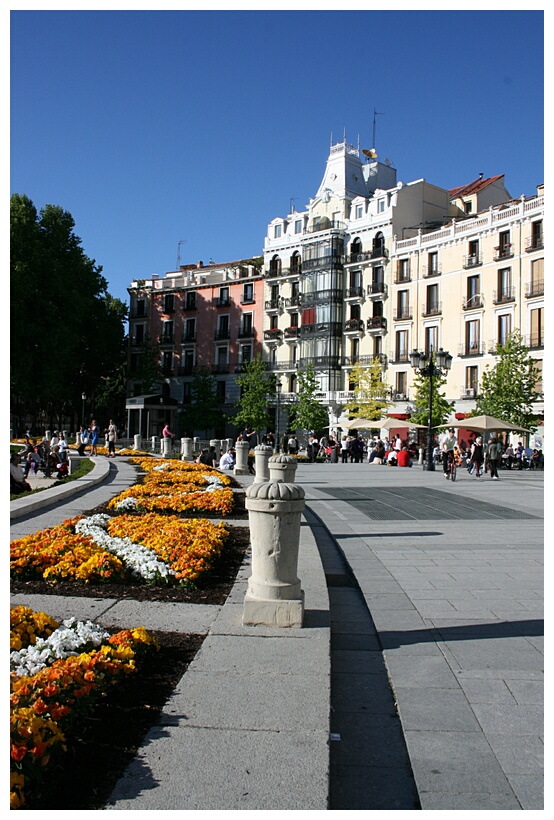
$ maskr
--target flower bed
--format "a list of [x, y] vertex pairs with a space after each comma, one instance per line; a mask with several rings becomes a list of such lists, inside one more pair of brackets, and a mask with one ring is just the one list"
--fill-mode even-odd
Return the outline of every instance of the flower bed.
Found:
[[109, 582], [124, 583], [128, 581], [176, 586], [194, 584], [203, 575], [208, 574], [221, 553], [229, 532], [223, 524], [215, 524], [205, 519], [183, 519], [178, 516], [164, 516], [151, 513], [142, 515], [119, 515], [112, 517], [106, 514], [76, 517], [49, 529], [43, 530], [12, 542], [10, 546], [10, 570], [12, 578], [21, 580], [70, 581], [98, 584]]
[[48, 779], [50, 770], [62, 759], [69, 738], [83, 718], [91, 714], [97, 701], [104, 698], [113, 685], [135, 672], [145, 656], [158, 648], [155, 639], [141, 627], [112, 635], [91, 622], [83, 623], [70, 619], [60, 624], [44, 613], [37, 613], [28, 607], [18, 606], [10, 609], [11, 683], [10, 701], [11, 759], [10, 806], [14, 810], [24, 805], [26, 792], [36, 790]]
[[231, 478], [218, 471], [205, 466], [178, 461], [161, 461], [157, 459], [131, 458], [131, 463], [137, 464], [146, 474], [144, 482], [133, 486], [125, 490], [111, 500], [108, 505], [109, 509], [128, 512], [132, 510], [148, 512], [154, 511], [206, 513], [227, 516], [232, 512], [234, 505], [234, 494], [230, 488]]

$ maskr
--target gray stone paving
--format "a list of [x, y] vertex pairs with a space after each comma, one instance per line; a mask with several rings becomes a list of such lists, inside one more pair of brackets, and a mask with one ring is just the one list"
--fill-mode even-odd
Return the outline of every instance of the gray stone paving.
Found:
[[[454, 485], [445, 481], [441, 473], [426, 473], [421, 470], [368, 469], [363, 465], [336, 465], [315, 473], [314, 468], [300, 466], [296, 478], [307, 490], [307, 503], [332, 533], [356, 577], [376, 627], [393, 688], [422, 809], [494, 810], [543, 808], [543, 568], [543, 475], [502, 473], [499, 483], [484, 479], [477, 482], [462, 474]], [[352, 698], [352, 704], [363, 704], [364, 689]], [[366, 664], [376, 663], [368, 650]], [[393, 515], [391, 498], [398, 508]], [[386, 511], [375, 508], [384, 502]]]

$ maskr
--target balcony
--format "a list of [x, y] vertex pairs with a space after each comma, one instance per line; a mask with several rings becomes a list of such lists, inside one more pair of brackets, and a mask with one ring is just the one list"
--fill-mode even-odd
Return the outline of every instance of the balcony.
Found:
[[528, 239], [525, 246], [525, 250], [527, 253], [535, 251], [544, 249], [544, 240], [542, 231], [536, 235], [535, 235]]
[[346, 231], [346, 225], [344, 222], [337, 220], [330, 220], [325, 217], [316, 222], [314, 221], [310, 226], [306, 228], [305, 233], [309, 234], [331, 230], [335, 230]]
[[431, 278], [436, 277], [441, 275], [442, 269], [441, 265], [425, 265], [422, 272], [423, 278]]
[[544, 349], [544, 329], [533, 333], [525, 337], [525, 343], [527, 347], [531, 350]]
[[280, 263], [278, 264], [271, 264], [268, 270], [264, 271], [264, 278], [270, 279], [272, 278], [276, 278], [289, 274], [289, 269], [283, 269]]
[[494, 262], [505, 260], [514, 257], [513, 248], [512, 243], [507, 243], [502, 245], [495, 247], [495, 252], [493, 258]]
[[493, 291], [493, 304], [497, 305], [502, 304], [513, 302], [515, 301], [515, 286], [508, 286], [498, 290]]
[[459, 346], [458, 355], [461, 357], [470, 357], [481, 356], [485, 354], [485, 344], [480, 342], [474, 342], [470, 343], [464, 343]]
[[175, 339], [174, 334], [162, 334], [159, 338], [159, 344], [163, 346], [173, 345], [175, 341]]
[[196, 300], [191, 300], [193, 301], [188, 301], [183, 304], [183, 310], [184, 312], [189, 311], [196, 311], [197, 309], [197, 305]]
[[364, 320], [357, 318], [346, 321], [344, 328], [344, 333], [347, 335], [356, 335], [361, 337], [364, 333]]
[[344, 291], [339, 288], [316, 291], [312, 291], [306, 292], [301, 295], [302, 305], [304, 307], [317, 304], [333, 302], [340, 303], [344, 302]]
[[342, 323], [336, 322], [325, 322], [321, 323], [317, 323], [303, 324], [300, 329], [301, 334], [301, 338], [314, 335], [325, 336], [331, 335], [341, 337], [343, 333], [343, 327]]
[[290, 297], [285, 299], [285, 309], [290, 312], [291, 311], [296, 311], [299, 307], [301, 303], [301, 294], [297, 293]]
[[228, 297], [218, 297], [216, 301], [216, 307], [218, 308], [229, 307], [231, 303], [230, 297], [226, 296]]
[[279, 297], [265, 301], [264, 308], [267, 314], [277, 314], [282, 313], [284, 300], [280, 297]]
[[387, 248], [383, 245], [376, 245], [372, 250], [370, 256], [372, 262], [377, 263], [383, 261], [383, 260], [388, 261], [389, 257], [389, 252]]
[[351, 253], [349, 257], [347, 257], [346, 264], [359, 264], [365, 262], [370, 261], [372, 257], [372, 253], [368, 251], [363, 252]]
[[300, 335], [300, 328], [297, 326], [291, 326], [284, 329], [284, 335], [285, 341], [294, 341], [298, 339]]
[[402, 284], [411, 282], [412, 279], [410, 265], [398, 268], [395, 275], [394, 282], [396, 284]]
[[340, 357], [336, 356], [317, 356], [315, 357], [305, 357], [300, 359], [298, 364], [301, 369], [305, 369], [309, 363], [312, 363], [316, 370], [327, 369], [340, 369]]
[[251, 327], [243, 327], [239, 328], [238, 337], [240, 339], [253, 339], [256, 335], [256, 331], [254, 327], [250, 326]]
[[217, 341], [230, 340], [230, 330], [227, 326], [223, 328], [218, 328], [215, 333], [214, 338]]
[[410, 306], [404, 306], [406, 307], [401, 307], [394, 310], [393, 317], [395, 321], [409, 320], [413, 320], [413, 312]]
[[463, 267], [465, 269], [469, 269], [481, 266], [483, 263], [483, 258], [481, 253], [470, 255], [464, 256]]
[[186, 365], [179, 366], [177, 370], [177, 376], [190, 376], [194, 375], [197, 371], [196, 366], [191, 364], [184, 364]]
[[255, 304], [255, 299], [253, 295], [252, 296], [244, 297], [241, 300], [240, 304], [243, 305], [248, 305]]
[[346, 289], [344, 297], [345, 301], [352, 303], [362, 303], [365, 298], [365, 290], [363, 286], [354, 286]]
[[283, 331], [278, 328], [272, 328], [264, 331], [264, 340], [269, 344], [281, 344], [283, 337]]
[[376, 353], [373, 355], [365, 355], [350, 357], [343, 357], [342, 366], [347, 367], [351, 367], [357, 364], [359, 364], [365, 367], [369, 367], [373, 364], [375, 359], [378, 359], [383, 369], [386, 369], [388, 365], [388, 358], [386, 354], [382, 353]]
[[211, 373], [215, 375], [220, 374], [228, 374], [230, 371], [230, 367], [229, 363], [218, 363], [211, 365], [210, 369]]
[[473, 294], [469, 296], [463, 298], [462, 307], [464, 311], [476, 309], [483, 308], [484, 304], [483, 298], [483, 294]]
[[197, 340], [196, 332], [183, 332], [181, 339], [181, 343], [183, 344], [190, 343], [195, 343]]
[[144, 338], [146, 337], [137, 337], [134, 336], [130, 337], [130, 345], [134, 347], [139, 347], [145, 344], [146, 339]]
[[380, 333], [387, 330], [387, 321], [385, 317], [381, 316], [376, 316], [374, 317], [370, 317], [367, 321], [367, 329], [369, 333], [375, 334]]
[[525, 293], [526, 298], [530, 298], [544, 295], [544, 280], [538, 280], [531, 282], [527, 283]]
[[477, 393], [477, 389], [474, 385], [473, 387], [468, 387], [462, 388], [460, 399], [465, 400], [475, 399]]
[[307, 270], [325, 269], [343, 270], [344, 265], [344, 255], [331, 255], [327, 256], [319, 257], [304, 260], [303, 265], [304, 274]]
[[434, 302], [432, 303], [422, 305], [422, 309], [421, 316], [425, 317], [442, 315], [442, 302]]
[[410, 362], [409, 355], [408, 351], [401, 350], [394, 353], [394, 357], [391, 361], [391, 363], [396, 364], [409, 364]]
[[387, 286], [384, 281], [378, 280], [379, 281], [371, 282], [367, 287], [367, 296], [371, 299], [382, 299], [387, 297]]

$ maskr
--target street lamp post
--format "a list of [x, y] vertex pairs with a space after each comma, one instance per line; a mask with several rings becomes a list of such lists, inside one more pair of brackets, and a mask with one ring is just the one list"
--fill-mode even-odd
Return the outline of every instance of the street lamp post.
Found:
[[85, 424], [85, 407], [86, 395], [84, 391], [83, 391], [81, 396], [82, 402], [82, 426], [86, 425]]
[[433, 456], [433, 434], [432, 430], [433, 388], [433, 378], [445, 375], [450, 369], [453, 357], [448, 351], [444, 351], [442, 347], [436, 352], [431, 351], [429, 355], [414, 349], [410, 355], [410, 359], [411, 365], [418, 374], [429, 379], [428, 418], [428, 427], [427, 450], [426, 457], [423, 464], [423, 469], [429, 471], [435, 471], [435, 466]]
[[275, 451], [280, 453], [280, 435], [279, 431], [280, 427], [280, 398], [282, 387], [281, 381], [276, 381], [276, 396], [277, 400], [276, 409], [276, 420], [275, 443]]

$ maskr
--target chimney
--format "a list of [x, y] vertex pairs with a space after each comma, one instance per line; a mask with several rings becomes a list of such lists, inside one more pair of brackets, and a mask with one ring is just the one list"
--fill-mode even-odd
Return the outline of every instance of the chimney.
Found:
[[201, 260], [200, 259], [197, 263], [197, 269], [203, 268], [203, 261]]

